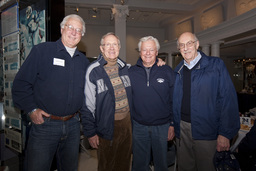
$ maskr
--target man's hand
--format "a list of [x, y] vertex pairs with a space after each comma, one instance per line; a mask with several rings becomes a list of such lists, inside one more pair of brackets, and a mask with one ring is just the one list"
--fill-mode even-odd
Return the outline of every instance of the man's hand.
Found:
[[99, 142], [99, 138], [98, 135], [95, 135], [95, 136], [88, 138], [89, 142], [91, 146], [92, 147], [98, 149]]
[[229, 139], [221, 135], [219, 135], [217, 139], [217, 150], [218, 152], [223, 151], [228, 151], [230, 147], [230, 143]]
[[33, 123], [36, 124], [40, 124], [44, 123], [43, 115], [45, 117], [50, 117], [50, 115], [42, 110], [40, 109], [36, 109], [35, 111], [30, 114], [30, 118]]
[[172, 140], [173, 139], [175, 135], [174, 131], [174, 127], [172, 126], [170, 126], [168, 130], [168, 141]]
[[158, 58], [157, 66], [162, 66], [166, 64], [167, 63], [160, 58]]

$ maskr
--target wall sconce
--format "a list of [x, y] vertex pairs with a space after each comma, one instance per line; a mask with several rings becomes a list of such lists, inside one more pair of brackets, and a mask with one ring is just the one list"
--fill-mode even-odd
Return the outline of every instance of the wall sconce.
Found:
[[75, 10], [78, 14], [79, 11], [79, 8], [77, 6]]

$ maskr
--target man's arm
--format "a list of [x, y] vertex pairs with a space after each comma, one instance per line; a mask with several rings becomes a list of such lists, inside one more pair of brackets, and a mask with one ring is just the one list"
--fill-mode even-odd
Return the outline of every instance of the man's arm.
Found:
[[158, 59], [157, 66], [161, 66], [166, 65], [166, 64], [167, 63], [160, 58], [156, 58]]
[[32, 122], [36, 124], [40, 124], [44, 123], [44, 121], [43, 117], [50, 117], [50, 115], [42, 110], [40, 109], [34, 109], [30, 114], [29, 112], [29, 116]]
[[219, 82], [218, 97], [218, 101], [220, 113], [219, 128], [219, 133], [217, 141], [217, 149], [218, 151], [222, 151], [229, 150], [230, 143], [229, 140], [235, 136], [240, 128], [240, 122], [238, 106], [237, 95], [234, 86], [230, 77], [227, 69], [223, 61], [221, 59], [220, 62], [218, 66], [219, 68], [219, 76], [220, 80]]
[[90, 78], [90, 71], [87, 70], [85, 80], [84, 96], [84, 100], [83, 105], [80, 111], [81, 115], [81, 119], [84, 131], [84, 135], [89, 138], [95, 136], [96, 134], [95, 112], [96, 108], [96, 85], [91, 82], [89, 76]]
[[218, 152], [223, 151], [228, 151], [230, 147], [230, 140], [227, 138], [221, 135], [219, 135], [217, 139], [217, 150]]
[[37, 105], [34, 99], [34, 92], [33, 88], [35, 83], [38, 71], [37, 70], [37, 60], [39, 55], [40, 57], [40, 54], [36, 48], [34, 47], [16, 75], [16, 76], [13, 82], [12, 92], [12, 96], [14, 105], [27, 113], [31, 111], [36, 108], [37, 108]]
[[92, 147], [98, 149], [99, 143], [99, 139], [98, 135], [94, 135], [93, 137], [88, 138], [89, 142], [91, 146]]
[[172, 140], [173, 139], [175, 135], [174, 131], [174, 127], [173, 126], [169, 126], [168, 133], [168, 141]]

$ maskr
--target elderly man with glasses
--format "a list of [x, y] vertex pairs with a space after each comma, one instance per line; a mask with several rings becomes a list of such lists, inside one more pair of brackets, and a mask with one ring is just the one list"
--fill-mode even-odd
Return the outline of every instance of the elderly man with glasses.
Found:
[[98, 165], [97, 171], [129, 171], [130, 169], [132, 146], [132, 133], [130, 112], [131, 106], [131, 95], [132, 97], [130, 79], [128, 73], [128, 67], [126, 63], [119, 58], [119, 54], [121, 46], [119, 38], [114, 33], [110, 32], [102, 36], [100, 43], [100, 47], [101, 53], [96, 61], [93, 62], [88, 68], [86, 75], [85, 90], [84, 88], [85, 98], [85, 103], [83, 108], [81, 111], [82, 122], [85, 136], [88, 137], [89, 142], [92, 147], [97, 149]]
[[213, 158], [216, 151], [228, 151], [230, 146], [230, 141], [237, 133], [240, 127], [239, 115], [237, 97], [235, 89], [226, 67], [221, 58], [208, 56], [198, 50], [199, 46], [199, 41], [195, 35], [189, 32], [186, 32], [181, 35], [177, 41], [177, 45], [184, 60], [180, 62], [175, 69], [176, 75], [176, 79], [174, 87], [173, 104], [173, 111], [175, 134], [177, 141], [178, 167], [180, 171], [214, 171]]
[[47, 42], [34, 46], [30, 53], [17, 74], [13, 83], [12, 92], [14, 105], [24, 111], [30, 119], [32, 124], [28, 139], [24, 165], [24, 170], [33, 171], [49, 171], [53, 158], [56, 153], [58, 171], [66, 170], [73, 171], [77, 170], [78, 166], [79, 147], [80, 139], [80, 126], [79, 111], [82, 106], [84, 98], [83, 91], [85, 79], [84, 77], [89, 61], [84, 54], [77, 50], [77, 46], [85, 32], [85, 22], [79, 15], [67, 15], [60, 24], [61, 38], [55, 42]]

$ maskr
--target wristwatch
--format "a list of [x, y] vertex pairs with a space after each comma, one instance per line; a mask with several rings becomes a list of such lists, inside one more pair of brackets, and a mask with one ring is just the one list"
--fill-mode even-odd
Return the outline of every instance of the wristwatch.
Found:
[[34, 109], [28, 113], [29, 116], [38, 109], [36, 108]]

